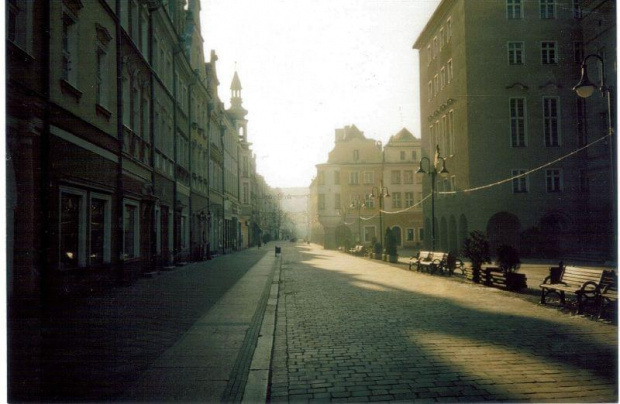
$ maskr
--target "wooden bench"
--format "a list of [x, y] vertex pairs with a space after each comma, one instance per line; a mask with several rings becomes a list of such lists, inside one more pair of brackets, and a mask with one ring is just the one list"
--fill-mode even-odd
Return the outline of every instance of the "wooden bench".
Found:
[[447, 269], [447, 265], [448, 253], [440, 252], [431, 252], [431, 253], [428, 259], [423, 261], [420, 261], [418, 267], [418, 271], [425, 271], [433, 274], [440, 270], [443, 274], [443, 269]]
[[565, 305], [565, 294], [568, 293], [576, 295], [578, 304], [578, 314], [582, 314], [584, 303], [591, 300], [598, 301], [601, 291], [600, 285], [605, 271], [602, 269], [589, 269], [570, 266], [565, 266], [557, 283], [551, 283], [551, 276], [548, 276], [540, 286], [541, 290], [541, 304], [545, 304], [548, 293], [555, 293], [559, 295], [561, 300], [561, 304]]
[[353, 248], [349, 249], [349, 253], [353, 255], [360, 256], [362, 256], [364, 253], [364, 246], [362, 245], [357, 245]]
[[417, 255], [418, 256], [412, 257], [410, 258], [409, 263], [409, 270], [412, 270], [414, 265], [419, 272], [419, 265], [421, 261], [426, 261], [430, 259], [431, 253], [430, 251], [419, 251]]
[[606, 312], [616, 307], [618, 299], [617, 274], [613, 271], [609, 270], [604, 272], [600, 285], [601, 291], [599, 297], [599, 307], [598, 318], [602, 318], [605, 313]]

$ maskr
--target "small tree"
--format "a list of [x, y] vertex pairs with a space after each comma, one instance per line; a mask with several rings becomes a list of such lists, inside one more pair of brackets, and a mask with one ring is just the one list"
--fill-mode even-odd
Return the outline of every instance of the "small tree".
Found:
[[397, 242], [396, 237], [393, 231], [389, 228], [386, 229], [385, 238], [386, 240], [385, 253], [390, 256], [397, 256]]
[[488, 241], [483, 233], [479, 231], [474, 231], [470, 233], [470, 237], [464, 241], [463, 250], [463, 256], [469, 258], [472, 264], [473, 272], [473, 281], [478, 284], [480, 280], [480, 272], [483, 264], [491, 261], [490, 254], [490, 246]]
[[497, 249], [497, 263], [500, 268], [505, 272], [516, 272], [520, 267], [521, 262], [520, 260], [519, 253], [516, 249], [511, 246], [507, 245], [500, 245]]

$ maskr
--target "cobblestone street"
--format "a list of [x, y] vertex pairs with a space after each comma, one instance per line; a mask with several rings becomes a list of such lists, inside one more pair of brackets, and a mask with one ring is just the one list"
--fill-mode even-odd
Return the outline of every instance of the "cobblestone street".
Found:
[[299, 245], [284, 247], [277, 316], [270, 396], [271, 401], [347, 401], [352, 402], [406, 400], [451, 401], [496, 401], [617, 402], [617, 327], [583, 317], [560, 312], [556, 307], [542, 306], [504, 291], [461, 282], [457, 280], [412, 272], [380, 262], [327, 250], [315, 245]]

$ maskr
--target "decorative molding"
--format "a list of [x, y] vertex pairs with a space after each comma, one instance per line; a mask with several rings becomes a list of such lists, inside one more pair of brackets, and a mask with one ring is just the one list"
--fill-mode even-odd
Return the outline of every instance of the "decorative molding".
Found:
[[529, 88], [528, 86], [520, 82], [516, 82], [508, 86], [506, 86], [506, 89], [511, 89], [528, 90]]
[[98, 23], [95, 24], [97, 35], [97, 39], [102, 45], [107, 46], [113, 38], [107, 29]]
[[562, 88], [562, 86], [557, 83], [550, 80], [548, 82], [539, 86], [539, 89], [550, 89], [557, 90]]

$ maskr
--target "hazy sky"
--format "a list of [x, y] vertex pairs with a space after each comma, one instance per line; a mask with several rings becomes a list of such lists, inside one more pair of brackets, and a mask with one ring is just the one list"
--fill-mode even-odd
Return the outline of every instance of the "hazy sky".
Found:
[[412, 45], [441, 0], [202, 0], [202, 26], [207, 59], [212, 48], [218, 55], [217, 71], [220, 84], [219, 96], [229, 108], [230, 85], [236, 66], [242, 85], [243, 106], [248, 110], [248, 136], [257, 157], [257, 169], [272, 187], [308, 186], [316, 173], [315, 164], [326, 162], [329, 151], [334, 147], [334, 129], [354, 124], [368, 137], [387, 142], [389, 137], [405, 127], [419, 138], [418, 56]]

